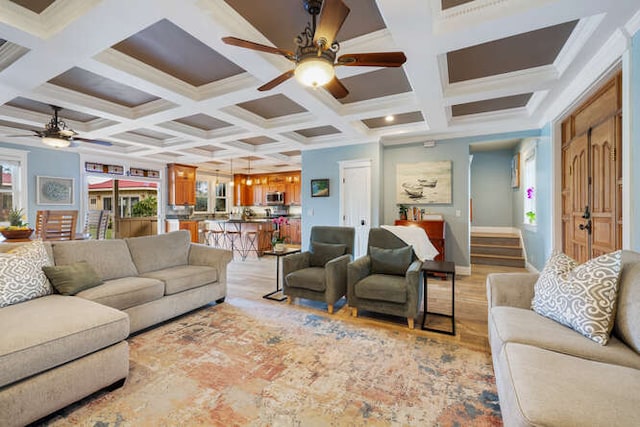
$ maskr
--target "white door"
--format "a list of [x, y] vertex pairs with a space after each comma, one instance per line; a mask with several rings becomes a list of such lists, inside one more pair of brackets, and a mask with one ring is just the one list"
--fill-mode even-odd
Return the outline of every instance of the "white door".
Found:
[[354, 259], [367, 254], [367, 247], [368, 235], [371, 224], [371, 163], [368, 159], [367, 160], [353, 161], [341, 162], [341, 224], [345, 226], [355, 227]]

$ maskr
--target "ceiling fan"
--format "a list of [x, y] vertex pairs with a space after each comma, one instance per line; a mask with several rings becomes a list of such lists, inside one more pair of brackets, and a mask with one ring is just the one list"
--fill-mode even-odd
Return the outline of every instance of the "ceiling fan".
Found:
[[342, 26], [350, 10], [342, 0], [303, 0], [305, 10], [312, 15], [312, 20], [296, 38], [297, 49], [295, 53], [287, 50], [260, 44], [234, 37], [225, 37], [221, 40], [227, 44], [268, 53], [278, 54], [295, 63], [295, 68], [284, 73], [259, 87], [259, 91], [267, 91], [295, 76], [298, 81], [304, 85], [312, 87], [324, 86], [334, 97], [339, 99], [348, 95], [348, 91], [335, 75], [334, 66], [343, 66], [400, 67], [406, 60], [406, 55], [402, 52], [352, 53], [343, 55], [335, 59], [340, 46], [335, 37]]
[[83, 138], [77, 136], [77, 132], [67, 127], [66, 123], [58, 117], [58, 113], [62, 108], [54, 105], [50, 105], [53, 110], [53, 116], [49, 122], [45, 126], [44, 130], [32, 130], [35, 135], [10, 135], [7, 137], [18, 137], [35, 136], [40, 137], [43, 143], [52, 147], [59, 148], [64, 148], [77, 145], [76, 141], [86, 142], [106, 146], [112, 146], [110, 142], [98, 140]]

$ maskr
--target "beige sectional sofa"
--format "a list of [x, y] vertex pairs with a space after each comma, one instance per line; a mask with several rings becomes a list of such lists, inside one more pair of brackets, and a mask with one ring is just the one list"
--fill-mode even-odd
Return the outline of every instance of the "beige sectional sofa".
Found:
[[492, 274], [487, 277], [487, 286], [489, 309], [489, 337], [504, 426], [640, 426], [640, 253], [623, 250], [623, 267], [620, 279], [614, 328], [608, 344], [603, 346], [566, 327], [531, 310], [531, 304], [538, 274], [516, 273]]
[[[86, 260], [101, 278], [104, 284], [81, 291], [74, 296], [53, 294], [0, 308], [2, 335], [0, 342], [0, 426], [23, 425], [37, 420], [109, 385], [122, 384], [128, 373], [128, 346], [126, 339], [130, 334], [212, 302], [223, 302], [226, 295], [226, 269], [233, 256], [229, 251], [191, 243], [189, 231], [178, 231], [162, 235], [118, 240], [53, 242], [45, 244], [55, 265], [67, 265]], [[6, 251], [12, 245], [0, 244], [0, 251]]]

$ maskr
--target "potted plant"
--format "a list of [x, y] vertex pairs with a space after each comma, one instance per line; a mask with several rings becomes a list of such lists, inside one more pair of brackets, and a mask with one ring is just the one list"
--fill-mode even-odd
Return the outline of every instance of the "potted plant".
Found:
[[400, 204], [399, 207], [399, 219], [402, 220], [406, 220], [407, 218], [407, 214], [408, 208], [406, 205]]
[[273, 233], [272, 240], [272, 244], [274, 251], [283, 251], [285, 248], [285, 243], [286, 237], [281, 235], [281, 225], [289, 225], [288, 218], [282, 216], [273, 219], [272, 222], [274, 223], [275, 229]]
[[25, 216], [22, 208], [18, 209], [10, 209], [8, 216], [10, 226], [0, 228], [0, 232], [7, 240], [14, 239], [25, 239], [29, 238], [33, 231], [24, 220]]

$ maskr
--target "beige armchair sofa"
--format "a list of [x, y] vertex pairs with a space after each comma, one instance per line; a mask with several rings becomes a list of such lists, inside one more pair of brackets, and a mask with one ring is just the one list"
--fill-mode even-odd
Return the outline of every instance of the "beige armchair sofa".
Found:
[[531, 306], [537, 274], [515, 273], [491, 274], [487, 278], [489, 338], [501, 410], [505, 426], [640, 426], [640, 253], [624, 251], [614, 329], [608, 344], [601, 346], [571, 329], [532, 311]]
[[[0, 324], [3, 328], [0, 343], [0, 426], [16, 426], [31, 423], [109, 385], [122, 385], [128, 374], [128, 346], [126, 339], [130, 334], [212, 302], [223, 302], [226, 295], [226, 268], [232, 257], [230, 251], [190, 243], [190, 233], [184, 230], [162, 235], [119, 240], [46, 242], [46, 246], [55, 265], [65, 265], [87, 260], [104, 283], [82, 291], [73, 296], [53, 294], [0, 308]], [[5, 252], [12, 245], [4, 243], [0, 247], [0, 251]]]

